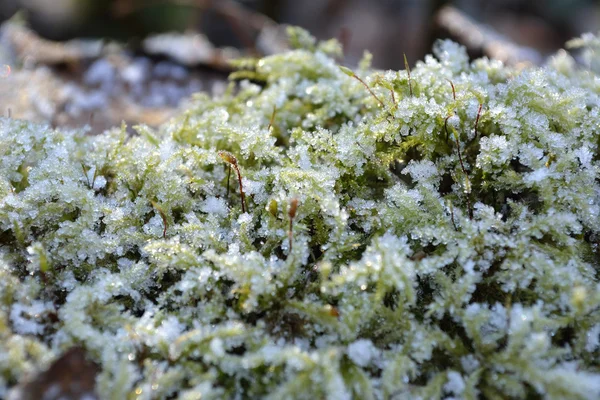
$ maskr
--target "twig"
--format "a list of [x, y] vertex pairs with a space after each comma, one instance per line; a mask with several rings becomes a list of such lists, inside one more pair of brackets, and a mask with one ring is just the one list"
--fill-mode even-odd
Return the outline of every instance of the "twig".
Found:
[[44, 39], [39, 36], [32, 30], [15, 22], [8, 21], [3, 27], [3, 38], [14, 52], [17, 59], [22, 60], [26, 58], [30, 61], [37, 64], [57, 65], [60, 64], [74, 64], [83, 60], [87, 60], [95, 58], [101, 55], [102, 51], [101, 41], [97, 41], [85, 43], [76, 41], [60, 42]]
[[543, 59], [539, 51], [533, 48], [518, 45], [496, 31], [488, 25], [480, 24], [458, 9], [451, 6], [445, 6], [440, 9], [435, 18], [437, 25], [440, 27], [453, 38], [468, 48], [471, 53], [477, 53], [484, 54], [493, 59], [498, 59], [509, 65], [526, 64], [528, 63], [538, 65], [542, 63]]
[[[260, 13], [254, 11], [232, 0], [146, 0], [142, 2], [131, 0], [123, 0], [114, 3], [112, 10], [113, 15], [117, 17], [125, 17], [151, 6], [166, 4], [193, 7], [202, 10], [211, 9], [226, 18], [229, 23], [235, 22], [237, 24], [241, 24], [238, 27], [232, 26], [235, 31], [242, 23], [257, 31], [261, 31], [263, 28], [276, 26], [278, 24], [268, 17]], [[246, 35], [241, 35], [240, 40], [245, 41], [250, 37]]]

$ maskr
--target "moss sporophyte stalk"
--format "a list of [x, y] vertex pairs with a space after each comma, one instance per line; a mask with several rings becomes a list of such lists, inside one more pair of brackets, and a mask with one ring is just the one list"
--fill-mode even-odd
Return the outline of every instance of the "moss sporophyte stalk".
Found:
[[[0, 118], [0, 397], [73, 347], [81, 348], [100, 367], [95, 389], [101, 398], [274, 398], [388, 399], [489, 398], [597, 399], [600, 395], [600, 201], [599, 168], [600, 90], [597, 58], [600, 40], [590, 34], [570, 44], [584, 47], [586, 64], [578, 66], [566, 52], [560, 52], [544, 66], [517, 70], [485, 58], [471, 61], [460, 44], [438, 41], [431, 54], [409, 71], [377, 71], [370, 68], [367, 57], [355, 70], [340, 69], [335, 60], [342, 50], [336, 41], [318, 42], [302, 29], [290, 30], [293, 50], [264, 58], [239, 60], [240, 71], [232, 75], [235, 87], [216, 99], [199, 93], [180, 115], [158, 129], [136, 126], [137, 136], [117, 127], [99, 136]], [[239, 196], [228, 196], [230, 184], [236, 186]], [[232, 168], [238, 184], [229, 181]]]

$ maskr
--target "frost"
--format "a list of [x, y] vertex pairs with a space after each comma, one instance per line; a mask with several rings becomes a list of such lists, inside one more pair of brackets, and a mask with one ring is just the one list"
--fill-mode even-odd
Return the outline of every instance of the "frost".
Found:
[[465, 388], [465, 383], [462, 376], [458, 372], [454, 371], [449, 371], [447, 374], [448, 378], [448, 382], [444, 385], [444, 389], [449, 393], [459, 396], [462, 394]]
[[223, 345], [223, 341], [219, 338], [215, 338], [211, 340], [210, 344], [210, 348], [214, 355], [218, 357], [222, 357], [226, 354], [225, 353]]
[[405, 168], [403, 172], [411, 175], [412, 179], [421, 183], [426, 184], [437, 183], [439, 179], [439, 172], [436, 166], [433, 162], [429, 160], [425, 160], [417, 162], [411, 160], [407, 167]]
[[97, 176], [94, 182], [94, 187], [93, 185], [94, 190], [98, 190], [97, 191], [102, 189], [106, 186], [107, 182], [106, 178], [103, 176]]
[[579, 161], [583, 167], [590, 168], [591, 166], [591, 162], [593, 158], [593, 154], [588, 147], [582, 147], [580, 148], [575, 150], [574, 152], [577, 157], [578, 157]]
[[[560, 54], [544, 68], [513, 69], [487, 58], [470, 62], [463, 47], [448, 41], [437, 42], [434, 53], [412, 69], [410, 87], [406, 71], [373, 71], [367, 62], [347, 76], [330, 56], [340, 53], [336, 41], [319, 43], [304, 30], [291, 29], [294, 50], [257, 60], [245, 59], [241, 77], [252, 77], [216, 98], [198, 94], [181, 114], [157, 129], [136, 126], [137, 136], [116, 128], [96, 137], [0, 117], [0, 397], [76, 343], [101, 367], [96, 389], [101, 398], [454, 398], [599, 398], [597, 361], [600, 338], [600, 287], [598, 280], [600, 241], [600, 185], [598, 181], [600, 102], [597, 73]], [[179, 80], [189, 72], [167, 63], [151, 67], [137, 62], [120, 76], [110, 64], [98, 63], [88, 69], [85, 79], [97, 86], [114, 85], [119, 78], [137, 86], [149, 73]], [[151, 101], [164, 102], [168, 95], [166, 87], [155, 87]], [[228, 169], [233, 163], [239, 168], [246, 202], [242, 206], [237, 173]], [[578, 44], [595, 50], [597, 37], [585, 36]], [[89, 108], [104, 101], [90, 93]], [[447, 79], [455, 84], [456, 98]]]
[[373, 344], [371, 340], [361, 339], [354, 342], [349, 345], [347, 350], [349, 358], [358, 366], [364, 367], [370, 364], [373, 359], [378, 355], [378, 350]]
[[586, 351], [590, 352], [594, 352], [594, 351], [599, 349], [600, 347], [600, 324], [596, 324], [591, 328], [587, 334], [587, 339], [585, 347]]
[[227, 205], [223, 199], [212, 196], [204, 200], [200, 208], [202, 212], [209, 214], [226, 215], [228, 211]]
[[40, 301], [35, 301], [30, 305], [28, 306], [20, 304], [14, 304], [10, 312], [10, 319], [16, 333], [24, 335], [40, 335], [44, 333], [45, 325], [41, 323], [41, 319], [44, 318], [44, 313], [55, 310], [54, 309], [51, 303], [44, 303]]
[[156, 337], [155, 335], [157, 341], [162, 341], [169, 344], [173, 343], [175, 339], [179, 336], [186, 326], [185, 324], [180, 323], [176, 316], [171, 316], [164, 320], [156, 330]]
[[540, 168], [533, 172], [525, 175], [524, 180], [528, 183], [536, 183], [540, 182], [550, 176], [550, 173], [548, 169], [544, 168]]

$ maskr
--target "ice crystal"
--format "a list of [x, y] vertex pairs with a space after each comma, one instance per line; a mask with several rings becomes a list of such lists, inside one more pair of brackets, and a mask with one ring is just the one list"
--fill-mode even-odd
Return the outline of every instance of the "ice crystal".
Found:
[[[406, 398], [503, 398], [594, 399], [600, 397], [600, 283], [600, 197], [598, 153], [600, 94], [596, 72], [577, 65], [565, 52], [557, 54], [546, 67], [515, 70], [487, 58], [470, 62], [463, 47], [445, 40], [410, 73], [371, 71], [367, 56], [359, 68], [346, 74], [336, 64], [340, 46], [334, 41], [319, 43], [304, 31], [291, 29], [293, 51], [244, 62], [246, 80], [216, 96], [197, 95], [183, 114], [156, 130], [138, 125], [133, 136], [122, 127], [97, 136], [0, 118], [0, 397], [72, 346], [80, 345], [101, 368], [96, 390], [102, 398]], [[108, 85], [116, 78], [109, 65], [94, 64], [84, 78], [93, 85]], [[133, 84], [152, 72], [137, 63], [121, 77]], [[158, 65], [155, 74], [185, 75], [186, 71]], [[597, 48], [597, 38], [586, 36], [573, 44]], [[241, 203], [237, 175], [228, 168], [238, 167], [245, 196]]]

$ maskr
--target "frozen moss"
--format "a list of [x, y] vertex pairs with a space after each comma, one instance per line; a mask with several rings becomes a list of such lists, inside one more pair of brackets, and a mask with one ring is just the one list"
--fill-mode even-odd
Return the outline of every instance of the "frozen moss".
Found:
[[[446, 40], [437, 44], [432, 55], [407, 71], [371, 71], [365, 62], [358, 71], [341, 70], [332, 57], [340, 53], [336, 42], [319, 43], [298, 29], [292, 35], [296, 50], [258, 60], [244, 60], [234, 78], [251, 77], [219, 98], [198, 95], [186, 112], [156, 131], [140, 126], [132, 137], [122, 127], [97, 137], [6, 119], [0, 121], [0, 397], [29, 373], [45, 366], [71, 345], [81, 345], [102, 368], [96, 387], [102, 398], [257, 398], [507, 398], [592, 399], [600, 397], [600, 186], [599, 182], [600, 76], [579, 67], [563, 52], [545, 67], [517, 71], [485, 58], [470, 62], [463, 48]], [[587, 37], [580, 44], [596, 44], [597, 40]]]

